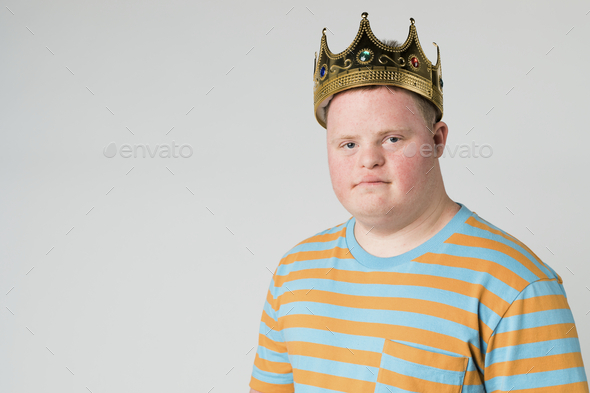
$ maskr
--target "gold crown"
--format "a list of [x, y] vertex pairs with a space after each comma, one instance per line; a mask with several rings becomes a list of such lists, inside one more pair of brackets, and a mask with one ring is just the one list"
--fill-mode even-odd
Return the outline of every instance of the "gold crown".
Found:
[[371, 29], [367, 18], [368, 13], [364, 12], [361, 16], [360, 28], [355, 38], [349, 47], [339, 54], [332, 53], [328, 47], [326, 36], [326, 28], [323, 29], [319, 55], [314, 59], [314, 109], [317, 121], [325, 128], [324, 109], [334, 94], [354, 87], [370, 85], [388, 85], [397, 86], [415, 92], [426, 98], [439, 108], [442, 116], [443, 110], [443, 85], [441, 69], [439, 46], [432, 42], [437, 48], [437, 62], [434, 66], [425, 55], [419, 42], [414, 19], [410, 18], [411, 23], [408, 38], [399, 48], [386, 45], [376, 38]]

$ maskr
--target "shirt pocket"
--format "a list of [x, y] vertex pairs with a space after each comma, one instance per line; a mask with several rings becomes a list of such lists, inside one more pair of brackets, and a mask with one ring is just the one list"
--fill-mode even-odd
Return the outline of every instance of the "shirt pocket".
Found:
[[454, 356], [414, 347], [394, 341], [386, 339], [383, 349], [376, 386], [375, 393], [396, 393], [406, 392], [429, 393], [461, 393], [469, 358], [460, 356]]

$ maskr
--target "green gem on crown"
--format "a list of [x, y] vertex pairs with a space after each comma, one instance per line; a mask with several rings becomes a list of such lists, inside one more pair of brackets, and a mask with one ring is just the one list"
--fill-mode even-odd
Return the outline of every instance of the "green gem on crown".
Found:
[[364, 62], [366, 62], [370, 60], [371, 58], [371, 52], [367, 50], [363, 50], [359, 55], [359, 59]]

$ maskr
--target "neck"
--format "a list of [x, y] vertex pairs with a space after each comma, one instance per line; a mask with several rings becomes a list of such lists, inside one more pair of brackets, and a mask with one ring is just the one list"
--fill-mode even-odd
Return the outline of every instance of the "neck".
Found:
[[354, 229], [355, 238], [361, 247], [371, 254], [380, 257], [390, 257], [402, 254], [418, 246], [428, 240], [444, 227], [460, 209], [460, 206], [453, 201], [444, 193], [436, 202], [430, 204], [414, 218], [409, 218], [409, 223], [400, 225], [390, 221], [386, 223], [372, 225], [372, 224], [356, 218], [356, 223]]

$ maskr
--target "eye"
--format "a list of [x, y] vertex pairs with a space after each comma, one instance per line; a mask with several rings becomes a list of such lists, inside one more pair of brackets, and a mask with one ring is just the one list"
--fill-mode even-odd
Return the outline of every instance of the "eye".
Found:
[[[351, 142], [345, 144], [342, 146], [349, 147], [351, 149], [354, 147], [355, 143]], [[354, 146], [349, 146], [352, 145]]]
[[396, 137], [389, 137], [388, 140], [394, 143], [398, 142], [400, 138]]

